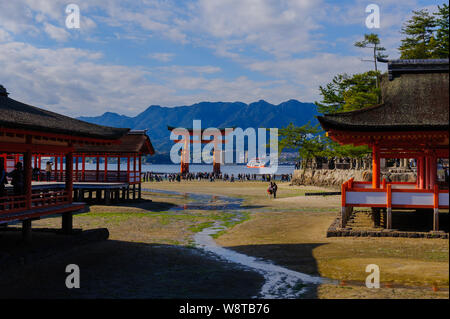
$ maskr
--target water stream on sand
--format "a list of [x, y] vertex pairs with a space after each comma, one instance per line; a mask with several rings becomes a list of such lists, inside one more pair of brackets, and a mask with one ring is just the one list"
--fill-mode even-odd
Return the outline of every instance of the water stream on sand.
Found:
[[[274, 264], [268, 261], [253, 257], [219, 246], [211, 236], [227, 228], [222, 222], [218, 221], [211, 226], [202, 230], [194, 236], [195, 245], [205, 251], [213, 254], [223, 260], [241, 265], [259, 273], [264, 276], [265, 282], [260, 292], [255, 298], [285, 299], [292, 298], [302, 298], [309, 290], [317, 285], [329, 280], [294, 271]], [[236, 198], [203, 194], [185, 193], [154, 189], [143, 189], [144, 191], [156, 193], [178, 195], [183, 195], [191, 200], [191, 202], [182, 206], [178, 206], [171, 209], [176, 211], [181, 210], [212, 210], [234, 214], [233, 221], [239, 222], [245, 218], [244, 209], [242, 206], [243, 200]]]

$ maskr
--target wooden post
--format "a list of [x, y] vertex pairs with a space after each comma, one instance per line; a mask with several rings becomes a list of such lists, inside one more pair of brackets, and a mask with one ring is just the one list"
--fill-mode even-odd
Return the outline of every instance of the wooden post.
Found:
[[117, 182], [120, 182], [120, 164], [121, 166], [120, 160], [120, 156], [119, 154], [117, 161]]
[[[26, 207], [27, 209], [31, 209], [32, 204], [31, 199], [32, 201], [32, 155], [31, 150], [27, 150], [24, 154], [23, 161], [24, 161], [23, 165], [24, 173], [24, 190], [26, 198]], [[31, 144], [32, 140], [31, 136], [27, 136], [26, 138], [27, 144]]]
[[108, 157], [106, 154], [104, 157], [105, 158], [104, 167], [104, 181], [105, 183], [108, 182], [107, 173]]
[[345, 228], [346, 224], [346, 184], [348, 182], [346, 182], [342, 184], [341, 189], [341, 228]]
[[128, 154], [127, 159], [127, 180], [126, 178], [127, 183], [131, 182], [129, 181], [130, 177], [130, 157]]
[[379, 150], [379, 146], [375, 144], [372, 149], [373, 149], [372, 156], [372, 188], [380, 188], [380, 163]]
[[84, 183], [85, 179], [85, 166], [86, 158], [84, 154], [82, 156], [82, 180]]
[[73, 193], [72, 195], [73, 189], [73, 154], [74, 153], [70, 152], [66, 154], [66, 169], [65, 184], [65, 188], [66, 190], [69, 203], [72, 203], [73, 197]]
[[387, 185], [387, 189], [386, 196], [387, 196], [386, 201], [387, 207], [386, 212], [387, 214], [386, 229], [392, 229], [392, 185], [390, 184]]
[[96, 159], [96, 182], [100, 181], [99, 180], [99, 157], [97, 154]]
[[429, 181], [430, 185], [430, 189], [434, 189], [435, 185], [436, 185], [437, 175], [437, 159], [435, 155], [433, 154], [434, 155], [430, 156], [430, 176]]
[[435, 185], [434, 186], [434, 196], [433, 215], [433, 230], [435, 231], [439, 231], [439, 188], [437, 184]]
[[67, 212], [62, 214], [62, 232], [65, 234], [71, 234], [73, 229], [73, 216], [72, 212]]
[[31, 219], [27, 219], [22, 221], [22, 238], [24, 242], [29, 242], [31, 241], [32, 233], [32, 223]]

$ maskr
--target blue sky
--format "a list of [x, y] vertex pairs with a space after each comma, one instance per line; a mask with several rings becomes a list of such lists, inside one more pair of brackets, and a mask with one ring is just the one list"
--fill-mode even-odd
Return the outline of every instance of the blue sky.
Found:
[[[401, 25], [411, 16], [412, 10], [426, 8], [433, 12], [442, 1], [396, 0], [372, 1], [348, 0], [341, 1], [323, 0], [200, 0], [180, 1], [92, 0], [86, 1], [0, 0], [0, 84], [4, 85], [14, 99], [72, 116], [99, 115], [108, 110], [133, 117], [150, 105], [174, 106], [191, 104], [202, 101], [240, 101], [248, 103], [262, 99], [275, 104], [291, 99], [312, 103], [320, 98], [318, 87], [327, 83], [338, 73], [354, 73], [369, 70], [373, 65], [360, 59], [370, 57], [370, 52], [352, 45], [366, 33], [374, 32], [379, 34], [390, 58], [398, 58]], [[66, 6], [72, 2], [80, 7], [80, 29], [66, 28]], [[365, 25], [367, 5], [372, 3], [380, 7], [380, 29], [368, 29]]]

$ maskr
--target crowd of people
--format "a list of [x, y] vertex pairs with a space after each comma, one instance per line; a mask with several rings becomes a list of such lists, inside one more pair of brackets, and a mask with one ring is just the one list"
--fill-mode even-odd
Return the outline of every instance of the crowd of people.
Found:
[[[177, 182], [181, 182], [181, 180], [193, 181], [197, 180], [198, 181], [206, 180], [212, 182], [218, 180], [232, 182], [255, 181], [260, 180], [269, 182], [277, 177], [275, 175], [265, 174], [260, 175], [258, 174], [246, 174], [240, 173], [235, 176], [234, 174], [206, 172], [188, 173], [184, 174], [178, 173], [174, 173], [156, 174], [152, 172], [145, 172], [142, 177], [144, 182], [158, 182], [162, 181]], [[280, 180], [289, 182], [293, 176], [290, 174], [280, 174]]]

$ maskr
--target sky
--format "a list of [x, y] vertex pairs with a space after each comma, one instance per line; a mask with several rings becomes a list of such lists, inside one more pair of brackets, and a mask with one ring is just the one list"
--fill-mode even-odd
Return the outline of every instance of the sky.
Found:
[[[365, 33], [378, 33], [390, 59], [399, 58], [400, 30], [414, 10], [425, 8], [432, 12], [445, 1], [397, 0], [363, 1], [359, 0], [149, 0], [139, 1], [135, 0], [0, 0], [0, 82], [16, 100], [70, 116], [96, 116], [108, 111], [133, 117], [151, 105], [172, 106], [189, 105], [203, 101], [243, 102], [248, 103], [263, 99], [275, 105], [293, 98], [307, 103], [320, 100], [319, 86], [330, 82], [335, 75], [341, 73], [353, 74], [373, 69], [373, 63], [361, 61], [370, 58], [370, 49], [354, 48], [354, 41], [362, 40]], [[380, 7], [380, 28], [370, 29], [366, 26], [366, 6], [374, 3]], [[78, 5], [80, 15], [79, 28], [68, 28], [66, 21], [71, 12], [65, 13], [68, 4]]]

